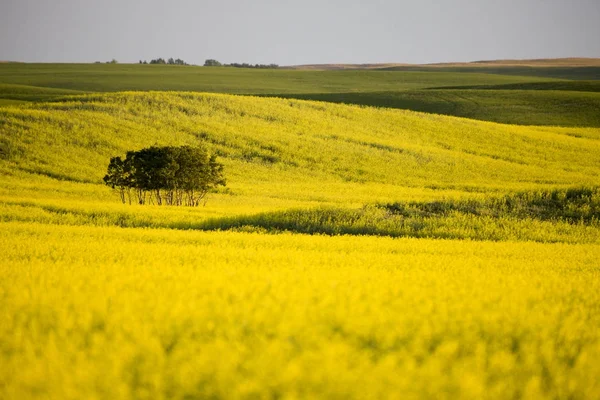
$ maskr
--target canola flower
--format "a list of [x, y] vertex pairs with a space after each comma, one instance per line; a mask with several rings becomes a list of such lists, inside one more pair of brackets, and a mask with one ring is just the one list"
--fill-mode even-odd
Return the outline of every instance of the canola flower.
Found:
[[1, 293], [0, 334], [0, 398], [95, 398], [118, 399], [145, 398], [443, 398], [561, 398], [590, 399], [599, 397], [600, 315], [599, 245], [482, 242], [340, 236], [268, 235], [227, 232], [204, 232], [60, 226], [15, 222], [2, 224], [0, 266]]
[[[516, 191], [536, 191], [576, 185], [598, 185], [597, 177], [600, 171], [600, 129], [586, 128], [520, 127], [403, 111], [366, 108], [304, 101], [209, 94], [173, 93], [119, 93], [75, 96], [63, 101], [0, 109], [2, 124], [0, 171], [0, 219], [58, 223], [152, 227], [195, 228], [206, 218], [252, 215], [267, 212], [322, 207], [358, 208], [367, 204], [417, 200], [424, 201], [497, 196]], [[100, 184], [110, 157], [151, 145], [199, 144], [208, 146], [225, 165], [228, 188], [209, 196], [206, 207], [196, 211], [154, 210], [124, 210], [117, 205], [118, 197]]]
[[208, 94], [162, 93], [119, 93], [113, 94], [78, 96], [63, 102], [34, 104], [26, 107], [1, 107], [4, 155], [3, 166], [11, 171], [32, 172], [64, 180], [92, 183], [100, 183], [110, 157], [152, 145], [204, 144], [224, 162], [231, 192], [241, 195], [268, 195], [277, 198], [301, 198], [306, 201], [355, 202], [364, 203], [386, 199], [392, 201], [409, 189], [476, 191], [505, 191], [577, 184], [595, 184], [600, 162], [600, 128], [578, 128], [520, 127], [405, 111], [367, 108], [305, 101]]

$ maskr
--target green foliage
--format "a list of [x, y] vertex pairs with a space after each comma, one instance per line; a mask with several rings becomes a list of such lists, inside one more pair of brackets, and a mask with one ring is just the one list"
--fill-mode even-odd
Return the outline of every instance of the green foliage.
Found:
[[144, 61], [140, 60], [138, 64], [148, 64], [169, 65], [188, 65], [184, 60], [177, 58], [179, 59], [173, 59], [172, 57], [167, 60], [166, 60], [162, 58], [153, 59], [148, 63], [145, 59]]
[[125, 162], [119, 157], [111, 157], [107, 170], [107, 174], [104, 176], [103, 180], [105, 184], [119, 191], [121, 202], [126, 203], [126, 192], [129, 196], [129, 200], [131, 203], [130, 193], [130, 189], [133, 185], [132, 173], [131, 169], [132, 167], [131, 162]]
[[223, 176], [223, 165], [217, 162], [215, 154], [211, 156], [202, 148], [189, 146], [175, 147], [171, 146], [163, 147], [154, 146], [137, 151], [128, 151], [125, 160], [118, 157], [111, 158], [106, 174], [103, 179], [106, 185], [118, 190], [123, 204], [127, 199], [131, 205], [131, 189], [136, 192], [138, 204], [145, 204], [148, 200], [157, 204], [198, 206], [200, 202], [210, 190], [220, 186], [225, 186], [226, 182]]
[[443, 217], [455, 212], [477, 216], [487, 216], [495, 218], [502, 218], [506, 217], [521, 219], [531, 218], [546, 221], [565, 221], [571, 223], [581, 223], [590, 224], [600, 222], [600, 188], [594, 187], [581, 187], [575, 188], [547, 190], [528, 192], [521, 192], [500, 197], [493, 197], [481, 200], [441, 201], [429, 202], [393, 203], [378, 206], [394, 215], [405, 217]]
[[274, 69], [279, 68], [279, 65], [275, 64], [259, 64], [239, 63], [231, 63], [229, 64], [225, 64], [224, 66], [232, 67], [237, 68], [245, 68], [264, 69]]
[[205, 67], [215, 67], [222, 66], [222, 65], [219, 61], [212, 59], [207, 59], [204, 64]]

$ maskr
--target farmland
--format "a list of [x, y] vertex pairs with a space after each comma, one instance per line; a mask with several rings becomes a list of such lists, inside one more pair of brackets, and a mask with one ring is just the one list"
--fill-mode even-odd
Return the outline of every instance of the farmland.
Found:
[[256, 70], [232, 68], [152, 65], [0, 64], [0, 105], [7, 102], [52, 100], [65, 95], [90, 92], [137, 91], [141, 90], [211, 92], [305, 99], [370, 106], [397, 108], [511, 124], [594, 127], [600, 126], [599, 114], [600, 104], [600, 66], [567, 67], [563, 66], [523, 67], [506, 66], [416, 67], [398, 67], [379, 70], [290, 70], [286, 69]]
[[[188, 398], [548, 398], [599, 398], [600, 298], [600, 133], [598, 85], [587, 69], [522, 75], [450, 70], [392, 71], [255, 70], [165, 66], [0, 64], [0, 397], [73, 399]], [[119, 195], [101, 183], [110, 157], [151, 146], [203, 145], [224, 164], [227, 186], [212, 193], [199, 208], [120, 204]]]
[[300, 71], [280, 69], [259, 70], [218, 67], [207, 68], [187, 66], [86, 64], [0, 64], [0, 83], [22, 85], [37, 87], [99, 92], [140, 90], [213, 92], [243, 94], [310, 93], [335, 92], [344, 92], [351, 88], [357, 91], [377, 91], [411, 89], [440, 86], [483, 85], [551, 81], [556, 79], [525, 76], [510, 76], [478, 72], [470, 73], [415, 71], [402, 72], [394, 71]]
[[337, 398], [394, 397], [397, 392], [412, 398], [498, 398], [530, 396], [536, 398], [595, 398], [598, 392], [598, 326], [598, 245], [537, 244], [522, 242], [472, 242], [342, 236], [264, 235], [253, 233], [216, 233], [42, 225], [5, 222], [1, 236], [3, 285], [1, 327], [3, 370], [0, 387], [7, 398], [49, 397], [54, 398], [158, 398], [333, 397]]

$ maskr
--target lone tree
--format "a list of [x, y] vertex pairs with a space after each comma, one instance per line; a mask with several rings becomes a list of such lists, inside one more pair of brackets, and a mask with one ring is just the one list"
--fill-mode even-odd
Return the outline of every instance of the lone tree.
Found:
[[131, 204], [133, 198], [137, 197], [138, 204], [177, 205], [198, 206], [210, 190], [227, 184], [223, 175], [223, 165], [217, 162], [215, 155], [210, 156], [205, 149], [191, 146], [173, 147], [158, 147], [154, 146], [137, 151], [128, 151], [124, 160], [119, 157], [111, 158], [107, 169], [107, 173], [103, 179], [105, 184], [118, 191], [122, 202]]

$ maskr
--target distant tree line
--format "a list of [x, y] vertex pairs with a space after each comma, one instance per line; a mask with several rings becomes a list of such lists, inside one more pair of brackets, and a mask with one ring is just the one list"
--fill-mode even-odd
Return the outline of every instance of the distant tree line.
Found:
[[205, 67], [223, 66], [225, 67], [246, 68], [269, 69], [275, 69], [280, 67], [276, 64], [257, 64], [241, 63], [237, 63], [223, 64], [218, 61], [214, 59], [207, 59], [204, 64]]
[[183, 60], [178, 58], [179, 59], [168, 58], [170, 59], [166, 60], [162, 58], [156, 58], [158, 59], [153, 59], [149, 62], [145, 60], [139, 60], [139, 64], [154, 64], [175, 65], [190, 65], [187, 63]]
[[248, 68], [267, 69], [274, 69], [279, 68], [279, 65], [275, 64], [258, 64], [238, 63], [232, 63], [230, 64], [225, 64], [225, 66], [233, 67], [238, 68]]
[[163, 147], [154, 146], [137, 151], [127, 151], [125, 159], [118, 157], [111, 157], [106, 173], [103, 179], [106, 185], [118, 191], [122, 202], [131, 204], [133, 198], [140, 204], [175, 205], [198, 206], [210, 190], [220, 186], [225, 186], [226, 182], [223, 173], [223, 165], [217, 162], [215, 155], [210, 156], [204, 148], [188, 146], [176, 147], [171, 146]]

